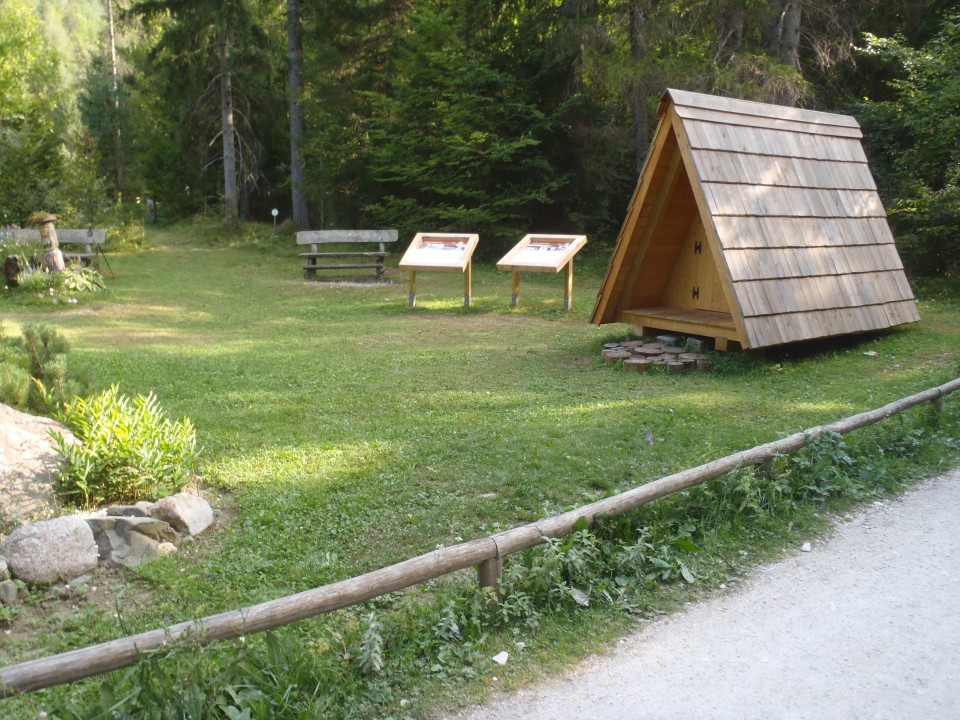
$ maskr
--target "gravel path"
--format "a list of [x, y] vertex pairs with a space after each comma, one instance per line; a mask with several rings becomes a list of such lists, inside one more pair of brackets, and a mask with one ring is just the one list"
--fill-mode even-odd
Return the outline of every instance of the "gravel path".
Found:
[[620, 643], [611, 655], [587, 660], [568, 675], [452, 716], [472, 720], [558, 720], [568, 718], [615, 720], [763, 719], [898, 720], [902, 719], [953, 720], [960, 718], [960, 544], [957, 539], [960, 510], [960, 471], [931, 480], [899, 499], [876, 503], [838, 526], [835, 533], [806, 552], [758, 570], [739, 588], [690, 606], [688, 610], [648, 625]]

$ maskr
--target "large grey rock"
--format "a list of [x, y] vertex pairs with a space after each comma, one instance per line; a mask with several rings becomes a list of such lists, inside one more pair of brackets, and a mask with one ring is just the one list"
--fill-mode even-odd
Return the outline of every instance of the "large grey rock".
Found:
[[65, 516], [56, 519], [38, 522], [18, 527], [0, 542], [0, 553], [6, 557], [12, 577], [30, 584], [48, 584], [61, 580], [65, 581], [91, 571], [98, 566], [98, 552], [92, 531], [84, 519], [74, 516]]
[[193, 536], [198, 534], [211, 525], [214, 519], [212, 508], [204, 499], [191, 493], [182, 492], [162, 499], [156, 502], [151, 512], [152, 516], [168, 523], [181, 534]]
[[15, 525], [54, 515], [57, 507], [53, 491], [54, 473], [62, 459], [56, 449], [48, 431], [56, 430], [62, 433], [69, 443], [77, 441], [67, 428], [47, 418], [29, 415], [0, 403], [0, 529], [5, 525]]
[[6, 558], [0, 554], [0, 581], [10, 580], [10, 576], [8, 564]]

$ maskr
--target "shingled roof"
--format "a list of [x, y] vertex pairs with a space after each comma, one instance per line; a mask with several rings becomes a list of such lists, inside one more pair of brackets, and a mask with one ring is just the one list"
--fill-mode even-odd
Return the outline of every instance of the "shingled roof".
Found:
[[626, 321], [642, 331], [665, 330], [716, 337], [722, 349], [730, 339], [749, 349], [838, 335], [880, 330], [919, 320], [915, 302], [860, 142], [863, 134], [853, 117], [672, 90], [663, 95], [658, 112], [660, 122], [621, 232], [591, 320], [596, 324]]

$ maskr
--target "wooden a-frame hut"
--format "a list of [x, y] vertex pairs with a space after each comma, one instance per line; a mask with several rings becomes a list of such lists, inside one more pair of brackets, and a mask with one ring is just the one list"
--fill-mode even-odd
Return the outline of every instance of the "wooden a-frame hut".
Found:
[[853, 117], [672, 90], [663, 94], [658, 111], [660, 121], [625, 220], [592, 317], [593, 324], [628, 323], [642, 336], [661, 330], [716, 338], [716, 348], [724, 351], [732, 340], [744, 348], [761, 348], [817, 338], [885, 329], [920, 319], [860, 141], [862, 133]]

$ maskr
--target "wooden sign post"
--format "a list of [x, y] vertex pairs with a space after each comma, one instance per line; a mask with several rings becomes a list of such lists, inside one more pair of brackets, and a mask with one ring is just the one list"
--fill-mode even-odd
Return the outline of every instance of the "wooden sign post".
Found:
[[587, 242], [586, 235], [544, 235], [528, 234], [497, 263], [497, 269], [512, 271], [512, 296], [511, 305], [515, 307], [519, 304], [520, 272], [558, 272], [566, 267], [563, 311], [569, 312], [572, 308], [573, 276], [573, 259], [576, 254]]
[[399, 263], [399, 268], [409, 270], [410, 277], [408, 301], [411, 308], [416, 306], [416, 271], [463, 272], [465, 278], [464, 301], [465, 307], [470, 307], [472, 290], [472, 254], [479, 240], [478, 234], [426, 233], [417, 233]]

